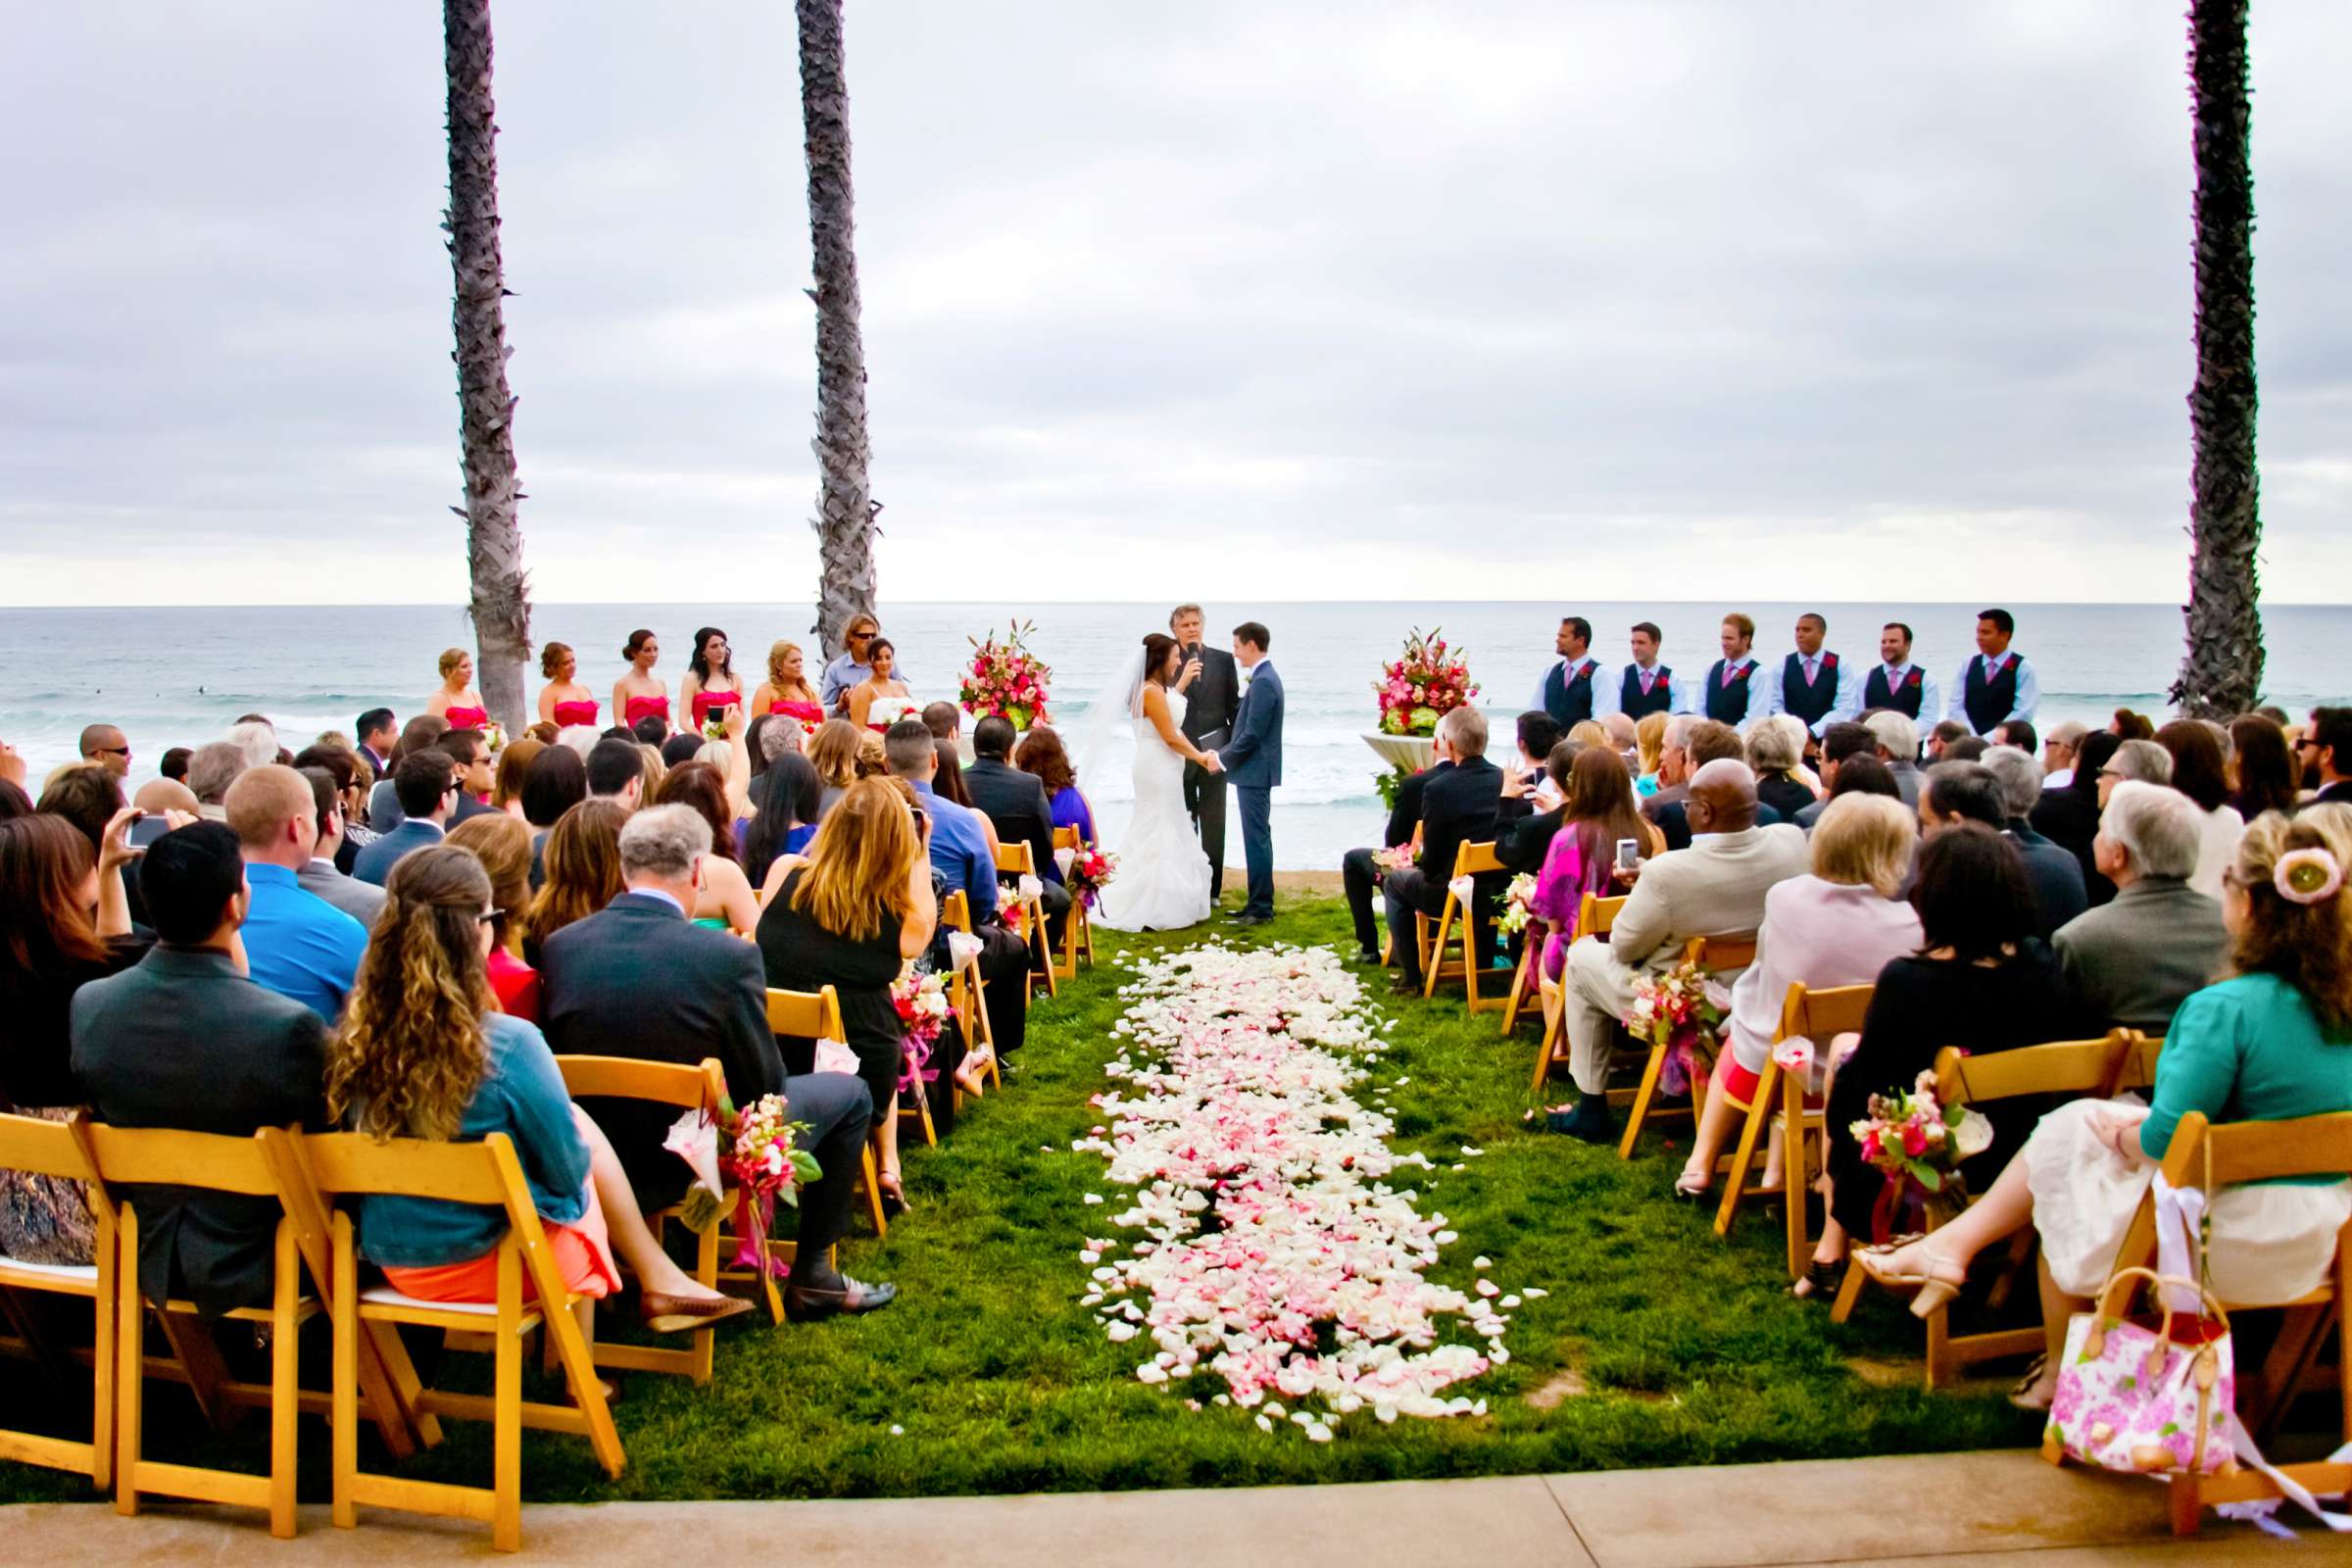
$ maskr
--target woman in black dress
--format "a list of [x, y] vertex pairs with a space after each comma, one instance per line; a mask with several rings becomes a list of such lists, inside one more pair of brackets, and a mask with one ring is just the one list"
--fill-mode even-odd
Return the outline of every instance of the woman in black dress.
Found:
[[[806, 992], [835, 987], [848, 1039], [871, 1097], [876, 1123], [872, 1134], [886, 1205], [906, 1209], [897, 1138], [898, 1088], [904, 1059], [904, 1035], [890, 990], [911, 960], [929, 949], [938, 915], [927, 850], [927, 821], [919, 820], [902, 784], [876, 777], [852, 784], [825, 817], [809, 852], [810, 864], [792, 869], [760, 918], [757, 935], [770, 988]], [[812, 1071], [815, 1041], [786, 1037], [779, 1040], [788, 1071]]]
[[[1849, 1125], [1867, 1116], [1870, 1096], [1909, 1089], [1947, 1045], [1978, 1054], [2104, 1032], [2082, 1014], [2050, 951], [2035, 938], [2036, 906], [2015, 844], [1984, 824], [1970, 823], [1938, 830], [1922, 846], [1911, 901], [1921, 918], [1924, 946], [1918, 954], [1892, 959], [1881, 970], [1857, 1048], [1835, 1068], [1825, 1116], [1831, 1215], [1802, 1294], [1834, 1293], [1849, 1237], [1872, 1241], [1873, 1211], [1885, 1184], [1884, 1174], [1863, 1160]], [[1975, 1191], [1984, 1191], [2030, 1133], [2043, 1106], [2030, 1099], [1985, 1107], [1994, 1129], [1993, 1145], [1963, 1166]]]

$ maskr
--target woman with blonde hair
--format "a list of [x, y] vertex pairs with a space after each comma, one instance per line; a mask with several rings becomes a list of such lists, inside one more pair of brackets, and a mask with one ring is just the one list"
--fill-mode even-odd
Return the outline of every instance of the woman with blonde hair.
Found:
[[827, 719], [809, 738], [805, 754], [819, 777], [821, 790], [818, 815], [820, 821], [847, 789], [860, 777], [858, 762], [864, 733], [845, 719]]
[[1802, 721], [1788, 713], [1770, 715], [1751, 725], [1745, 742], [1746, 760], [1755, 773], [1758, 802], [1773, 808], [1784, 822], [1794, 822], [1798, 812], [1816, 803], [1820, 797], [1802, 763], [1806, 730]]
[[519, 816], [499, 812], [478, 815], [448, 829], [446, 842], [476, 855], [491, 881], [495, 939], [486, 960], [489, 980], [504, 1012], [536, 1023], [541, 993], [538, 973], [522, 957], [522, 920], [531, 901], [531, 830]]
[[[1988, 1192], [1954, 1222], [1919, 1241], [1860, 1254], [1859, 1264], [1883, 1283], [1921, 1287], [1912, 1311], [1924, 1317], [1956, 1294], [1976, 1253], [2032, 1222], [2039, 1232], [2047, 1354], [2019, 1391], [2016, 1402], [2038, 1410], [2050, 1403], [2070, 1314], [2087, 1310], [2182, 1116], [2196, 1110], [2215, 1123], [2289, 1119], [2352, 1110], [2352, 900], [2344, 886], [2352, 856], [2352, 806], [2309, 806], [2294, 817], [2267, 811], [2246, 828], [2224, 883], [2224, 917], [2233, 942], [2230, 976], [2186, 998], [2167, 1030], [2148, 1104], [2085, 1099], [2047, 1114]], [[2209, 1197], [2210, 1242], [2205, 1262], [2223, 1299], [2252, 1305], [2292, 1300], [2320, 1285], [2333, 1259], [2340, 1229], [2352, 1215], [2352, 1181], [2329, 1174], [2226, 1187]]]
[[[641, 1282], [641, 1318], [653, 1333], [685, 1332], [748, 1310], [751, 1304], [697, 1284], [667, 1257], [639, 1214], [627, 1176], [602, 1131], [572, 1103], [549, 1047], [535, 1025], [499, 1011], [487, 969], [496, 918], [490, 875], [472, 853], [448, 843], [414, 852], [396, 864], [385, 884], [386, 904], [326, 1054], [325, 1092], [330, 1113], [378, 1140], [478, 1141], [496, 1132], [509, 1136], [527, 1180], [557, 1270], [568, 1289], [595, 1298], [612, 1294], [621, 1284], [612, 1254], [617, 1250]], [[426, 1300], [485, 1301], [497, 1298], [497, 1248], [508, 1226], [500, 1208], [373, 1194], [359, 1200], [360, 1248], [399, 1293]]]
[[1638, 756], [1637, 792], [1645, 799], [1659, 790], [1658, 774], [1665, 736], [1671, 715], [1661, 710], [1642, 715], [1636, 725], [1636, 743]]
[[817, 692], [806, 680], [803, 649], [791, 640], [779, 640], [771, 645], [766, 663], [767, 678], [757, 689], [750, 704], [752, 716], [773, 713], [799, 720], [805, 729], [812, 729], [826, 721]]
[[444, 717], [450, 729], [484, 729], [490, 717], [482, 699], [472, 686], [474, 667], [471, 656], [465, 649], [453, 647], [444, 651], [437, 662], [443, 683], [425, 701], [424, 713]]
[[[893, 985], [929, 947], [939, 914], [927, 848], [928, 818], [919, 819], [896, 780], [860, 780], [849, 788], [819, 826], [808, 865], [792, 868], [759, 919], [757, 938], [770, 988], [807, 992], [834, 986], [859, 1075], [868, 1088], [876, 1120], [872, 1131], [885, 1203], [906, 1208], [898, 1149], [897, 1108], [905, 1059], [905, 1034], [890, 993]], [[786, 1068], [795, 1074], [812, 1070], [815, 1041], [780, 1038]]]
[[564, 642], [548, 642], [542, 649], [541, 669], [546, 681], [537, 703], [538, 719], [558, 729], [595, 725], [600, 708], [590, 689], [577, 680], [577, 654]]
[[1574, 740], [1582, 746], [1615, 750], [1606, 729], [1597, 721], [1589, 718], [1580, 721], [1571, 727], [1564, 738]]
[[626, 888], [618, 854], [618, 835], [629, 814], [628, 808], [611, 798], [592, 797], [566, 809], [547, 835], [542, 856], [543, 882], [522, 918], [525, 954], [534, 956], [550, 936], [571, 923], [600, 911]]
[[[1709, 1081], [1690, 1154], [1673, 1189], [1678, 1198], [1697, 1199], [1711, 1187], [1718, 1156], [1735, 1121], [1734, 1100], [1752, 1104], [1791, 984], [1817, 990], [1874, 983], [1888, 960], [1919, 949], [1923, 935], [1918, 913], [1902, 898], [1918, 840], [1917, 814], [1895, 798], [1860, 793], [1837, 798], [1825, 808], [1808, 841], [1810, 872], [1773, 886], [1766, 898], [1755, 960], [1735, 980], [1724, 1047]], [[1777, 1135], [1768, 1152], [1761, 1185], [1778, 1187], [1782, 1152]], [[1832, 1042], [1813, 1043], [1826, 1058]]]

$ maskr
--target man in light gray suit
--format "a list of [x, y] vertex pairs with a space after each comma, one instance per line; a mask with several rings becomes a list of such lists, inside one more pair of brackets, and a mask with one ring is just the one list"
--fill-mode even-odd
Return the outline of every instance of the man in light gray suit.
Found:
[[1766, 895], [1776, 884], [1807, 871], [1809, 848], [1802, 830], [1787, 822], [1758, 827], [1754, 773], [1741, 761], [1723, 758], [1703, 764], [1691, 777], [1686, 807], [1692, 834], [1690, 846], [1647, 861], [1605, 942], [1579, 940], [1569, 950], [1563, 986], [1564, 1028], [1570, 1043], [1572, 1072], [1582, 1097], [1561, 1130], [1592, 1143], [1611, 1142], [1615, 1135], [1604, 1095], [1615, 1026], [1634, 1004], [1634, 984], [1641, 973], [1661, 971], [1680, 961], [1685, 943], [1692, 936], [1752, 933], [1762, 924]]
[[334, 862], [342, 844], [344, 823], [335, 776], [322, 767], [306, 767], [298, 770], [312, 789], [317, 811], [318, 841], [313, 859], [295, 872], [298, 886], [371, 928], [387, 898], [383, 889], [341, 873]]
[[2093, 843], [2094, 863], [2119, 889], [2113, 901], [2072, 918], [2051, 939], [2067, 979], [2092, 1014], [2116, 1025], [2161, 1034], [2184, 997], [2214, 981], [2225, 962], [2229, 941], [2219, 903], [2187, 886], [2198, 861], [2203, 815], [2191, 800], [2171, 788], [2135, 780], [2116, 783]]

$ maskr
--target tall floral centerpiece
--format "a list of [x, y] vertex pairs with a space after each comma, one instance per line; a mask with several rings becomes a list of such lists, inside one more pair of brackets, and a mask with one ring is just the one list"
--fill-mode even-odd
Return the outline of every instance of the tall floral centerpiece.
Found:
[[976, 651], [964, 669], [959, 694], [960, 707], [973, 717], [1004, 716], [1019, 731], [1046, 721], [1051, 668], [1024, 646], [1024, 638], [1034, 633], [1033, 622], [1010, 622], [1002, 641], [993, 630], [985, 640], [969, 639]]
[[[1373, 686], [1379, 709], [1379, 728], [1382, 734], [1399, 736], [1433, 736], [1444, 714], [1474, 700], [1482, 689], [1470, 677], [1462, 649], [1448, 646], [1438, 626], [1425, 635], [1415, 627], [1409, 632], [1399, 657], [1386, 664]], [[1384, 803], [1393, 805], [1396, 788], [1409, 771], [1400, 763], [1377, 781]]]

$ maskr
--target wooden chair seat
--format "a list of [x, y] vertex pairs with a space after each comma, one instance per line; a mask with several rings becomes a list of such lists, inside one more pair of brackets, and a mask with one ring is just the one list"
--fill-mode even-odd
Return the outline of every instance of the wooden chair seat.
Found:
[[[1564, 1011], [1562, 982], [1542, 974], [1539, 967], [1539, 992], [1545, 1025], [1531, 1083], [1531, 1093], [1541, 1093], [1552, 1067], [1564, 1053]], [[1606, 938], [1627, 901], [1626, 897], [1602, 898], [1589, 892], [1582, 897], [1574, 941]]]
[[[814, 994], [771, 989], [766, 992], [768, 1021], [771, 1032], [779, 1036], [845, 1041], [847, 1033], [835, 989], [827, 985]], [[888, 1217], [882, 1205], [878, 1163], [870, 1135], [861, 1154], [859, 1181], [867, 1214], [878, 1238], [887, 1234]], [[770, 1256], [789, 1258], [797, 1253], [796, 1243], [770, 1240]], [[928, 1103], [917, 1096], [923, 1127], [930, 1127]]]
[[[1653, 1104], [1669, 1049], [1653, 1043], [1646, 1048], [1644, 1068], [1620, 1144], [1620, 1159], [1631, 1159], [1646, 1121], [1657, 1116], [1697, 1119], [1701, 1090], [1695, 1082], [1690, 1086], [1690, 1102], [1688, 1106], [1660, 1107]], [[1755, 939], [1753, 933], [1693, 937], [1685, 946], [1685, 959], [1698, 963], [1703, 971], [1712, 974], [1743, 969], [1755, 960]], [[1729, 1024], [1728, 1017], [1722, 1028], [1724, 1048], [1728, 1050]]]
[[53, 1370], [65, 1357], [46, 1345], [30, 1315], [20, 1318], [7, 1293], [19, 1291], [90, 1301], [93, 1315], [92, 1388], [89, 1440], [82, 1441], [0, 1426], [0, 1459], [83, 1474], [101, 1493], [112, 1488], [116, 1466], [115, 1399], [118, 1255], [115, 1212], [72, 1129], [65, 1123], [0, 1112], [0, 1166], [85, 1185], [95, 1224], [95, 1263], [88, 1265], [41, 1264], [0, 1256], [0, 1304], [20, 1330], [9, 1347]]

